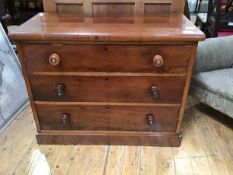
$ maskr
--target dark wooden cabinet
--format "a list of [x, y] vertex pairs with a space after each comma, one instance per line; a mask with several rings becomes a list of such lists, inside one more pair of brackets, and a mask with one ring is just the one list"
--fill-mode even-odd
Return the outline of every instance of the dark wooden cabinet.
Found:
[[198, 41], [204, 39], [204, 35], [187, 18], [182, 15], [184, 2], [180, 0], [173, 0], [161, 2], [157, 0], [151, 1], [136, 1], [132, 0], [112, 1], [88, 0], [84, 2], [74, 1], [73, 5], [63, 1], [45, 1], [45, 10], [50, 13], [41, 13], [31, 19], [8, 36], [17, 42], [23, 71], [38, 132], [37, 139], [39, 143], [66, 144], [116, 144], [141, 145], [179, 146], [181, 141], [181, 125]]

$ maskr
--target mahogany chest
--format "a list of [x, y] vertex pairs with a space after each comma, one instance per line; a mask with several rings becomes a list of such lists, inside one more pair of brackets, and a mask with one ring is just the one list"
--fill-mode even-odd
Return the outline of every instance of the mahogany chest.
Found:
[[181, 125], [192, 72], [193, 65], [198, 41], [204, 39], [204, 35], [187, 18], [182, 15], [183, 1], [169, 0], [161, 2], [157, 0], [151, 1], [103, 1], [95, 0], [66, 2], [61, 0], [44, 1], [46, 13], [40, 13], [22, 25], [15, 31], [9, 34], [9, 38], [16, 41], [25, 80], [38, 133], [37, 137], [38, 143], [67, 144], [111, 144], [144, 145], [179, 146], [181, 141]]

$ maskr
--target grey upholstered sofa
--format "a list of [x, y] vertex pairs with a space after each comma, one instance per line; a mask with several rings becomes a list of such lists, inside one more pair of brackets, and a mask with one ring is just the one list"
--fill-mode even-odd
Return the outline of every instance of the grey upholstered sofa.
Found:
[[196, 97], [201, 102], [206, 104], [212, 107], [217, 110], [218, 110], [232, 118], [233, 118], [233, 36], [227, 36], [229, 37], [215, 38], [211, 38], [199, 43], [198, 47], [197, 54], [196, 64], [194, 70], [194, 77], [193, 75], [190, 91], [190, 95]]

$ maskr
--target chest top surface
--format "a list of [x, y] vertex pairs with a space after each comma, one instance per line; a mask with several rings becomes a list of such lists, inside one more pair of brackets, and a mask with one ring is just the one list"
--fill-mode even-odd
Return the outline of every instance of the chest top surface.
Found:
[[155, 16], [151, 18], [146, 18], [134, 17], [133, 20], [128, 21], [127, 18], [99, 18], [97, 21], [92, 18], [71, 17], [63, 16], [59, 16], [58, 14], [50, 13], [39, 13], [28, 21], [20, 26], [14, 31], [9, 34], [10, 39], [18, 41], [83, 41], [106, 42], [145, 42], [168, 41], [198, 41], [204, 39], [204, 34], [190, 21], [183, 15], [163, 16]]

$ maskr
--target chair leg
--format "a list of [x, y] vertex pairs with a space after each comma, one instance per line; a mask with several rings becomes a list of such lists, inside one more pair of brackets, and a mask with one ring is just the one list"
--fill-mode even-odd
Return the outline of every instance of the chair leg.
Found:
[[195, 11], [193, 12], [197, 13], [198, 8], [199, 0], [196, 0], [196, 1]]
[[199, 26], [201, 30], [204, 31], [206, 23], [204, 23], [199, 19], [201, 18], [197, 17], [195, 24], [198, 28]]
[[190, 13], [188, 3], [188, 1], [186, 0], [185, 5], [184, 13], [187, 18], [190, 19]]
[[1, 23], [6, 34], [8, 33], [8, 31], [7, 27], [10, 22], [11, 18], [10, 15], [6, 14], [8, 15], [3, 16], [1, 19]]

